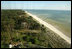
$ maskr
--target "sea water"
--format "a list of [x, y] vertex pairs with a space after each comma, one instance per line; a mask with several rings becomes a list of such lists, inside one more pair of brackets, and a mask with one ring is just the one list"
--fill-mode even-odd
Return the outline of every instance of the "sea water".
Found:
[[25, 11], [27, 11], [35, 15], [46, 22], [49, 23], [58, 29], [62, 32], [67, 36], [71, 38], [71, 11], [59, 10], [26, 10], [25, 8]]

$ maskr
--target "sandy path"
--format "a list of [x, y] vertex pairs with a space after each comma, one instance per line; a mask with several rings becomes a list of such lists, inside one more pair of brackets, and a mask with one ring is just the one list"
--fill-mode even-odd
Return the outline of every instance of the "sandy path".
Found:
[[70, 44], [71, 44], [71, 39], [65, 35], [60, 31], [50, 24], [42, 20], [35, 15], [33, 15], [31, 14], [26, 11], [27, 15], [28, 14], [38, 21], [45, 26], [51, 30], [55, 33], [57, 34], [65, 40]]

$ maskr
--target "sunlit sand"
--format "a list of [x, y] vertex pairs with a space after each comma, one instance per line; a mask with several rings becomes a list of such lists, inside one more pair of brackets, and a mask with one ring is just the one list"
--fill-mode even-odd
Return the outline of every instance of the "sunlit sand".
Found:
[[39, 21], [39, 23], [43, 24], [43, 25], [51, 30], [55, 33], [59, 35], [59, 36], [65, 40], [70, 44], [71, 44], [71, 39], [65, 35], [60, 31], [57, 29], [52, 25], [42, 20], [35, 15], [32, 14], [27, 12], [26, 10], [27, 15], [28, 14], [38, 21]]

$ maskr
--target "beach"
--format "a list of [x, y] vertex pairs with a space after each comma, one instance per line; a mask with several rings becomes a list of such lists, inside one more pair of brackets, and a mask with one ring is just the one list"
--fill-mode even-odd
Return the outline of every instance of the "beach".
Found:
[[71, 43], [71, 39], [60, 31], [52, 25], [42, 20], [35, 15], [32, 14], [27, 12], [26, 10], [26, 13], [31, 16], [41, 24], [42, 24], [46, 27], [53, 31], [53, 32], [57, 34], [62, 38], [68, 42], [70, 45]]

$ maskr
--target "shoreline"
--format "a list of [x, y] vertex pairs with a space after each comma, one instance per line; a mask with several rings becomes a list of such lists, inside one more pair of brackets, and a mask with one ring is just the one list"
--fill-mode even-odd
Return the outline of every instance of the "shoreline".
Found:
[[65, 35], [60, 31], [52, 25], [42, 20], [35, 15], [32, 14], [27, 12], [27, 11], [24, 12], [31, 16], [41, 24], [42, 24], [46, 27], [53, 31], [53, 32], [57, 34], [62, 38], [68, 42], [70, 45], [71, 43], [71, 39]]
[[[51, 19], [47, 20], [49, 19], [45, 20], [44, 21], [52, 25], [59, 30], [64, 34], [70, 38], [71, 38], [71, 31], [70, 27], [65, 25], [65, 24], [57, 22], [58, 21], [54, 21]], [[42, 18], [42, 20], [43, 20], [43, 19]]]

